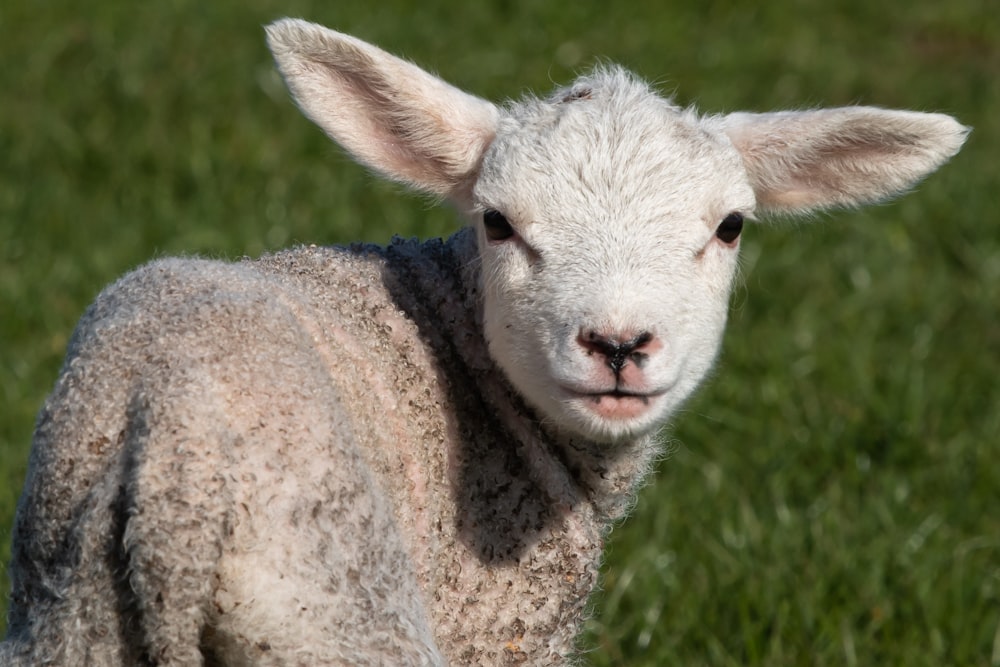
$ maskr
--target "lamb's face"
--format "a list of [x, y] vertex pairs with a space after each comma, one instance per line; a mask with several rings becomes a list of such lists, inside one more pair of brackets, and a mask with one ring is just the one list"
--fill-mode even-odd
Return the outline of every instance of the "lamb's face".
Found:
[[738, 154], [726, 138], [702, 130], [696, 117], [668, 104], [622, 72], [600, 72], [549, 99], [514, 106], [501, 121], [495, 141], [486, 154], [474, 192], [482, 265], [486, 334], [492, 354], [517, 389], [547, 419], [575, 433], [610, 443], [659, 427], [702, 380], [716, 357], [726, 319], [728, 300], [736, 270], [741, 218], [752, 214], [755, 202]]

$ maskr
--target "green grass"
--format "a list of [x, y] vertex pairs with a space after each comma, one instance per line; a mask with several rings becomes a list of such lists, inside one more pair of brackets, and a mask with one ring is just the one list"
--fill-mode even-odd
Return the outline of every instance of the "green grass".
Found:
[[1000, 190], [1000, 15], [990, 0], [805, 0], [765, 3], [695, 1], [668, 3], [388, 0], [347, 8], [344, 3], [180, 0], [146, 3], [11, 0], [0, 5], [0, 491], [0, 561], [7, 562], [10, 523], [25, 470], [33, 417], [54, 379], [73, 323], [103, 284], [151, 257], [181, 253], [233, 258], [301, 242], [385, 241], [393, 234], [432, 236], [454, 229], [451, 214], [372, 179], [335, 149], [293, 109], [271, 66], [260, 25], [283, 14], [304, 16], [361, 36], [427, 66], [468, 90], [495, 99], [548, 88], [602, 56], [624, 63], [688, 103], [716, 111], [865, 103], [951, 112], [976, 129], [962, 154], [913, 193], [896, 203], [800, 223], [765, 224], [746, 233], [743, 277], [719, 369], [667, 435], [669, 454], [641, 496], [634, 517], [611, 534], [604, 582], [585, 640], [593, 665], [1000, 665], [1000, 222], [996, 204]]

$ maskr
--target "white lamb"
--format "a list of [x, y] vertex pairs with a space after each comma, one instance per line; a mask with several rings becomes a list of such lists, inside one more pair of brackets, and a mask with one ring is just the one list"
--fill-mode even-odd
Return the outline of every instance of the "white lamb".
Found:
[[178, 258], [153, 262], [104, 290], [76, 330], [57, 384], [40, 415], [14, 532], [10, 626], [0, 654], [2, 665], [193, 665], [202, 664], [395, 665], [562, 664], [569, 662], [609, 525], [624, 515], [658, 448], [655, 433], [703, 379], [719, 349], [744, 221], [760, 214], [793, 213], [878, 201], [906, 189], [958, 151], [967, 130], [948, 116], [858, 107], [801, 112], [703, 117], [673, 105], [621, 68], [603, 67], [549, 96], [494, 107], [360, 40], [298, 20], [281, 20], [266, 30], [278, 67], [305, 113], [361, 162], [389, 177], [450, 200], [470, 223], [446, 242], [394, 241], [389, 247], [301, 248], [238, 264]]

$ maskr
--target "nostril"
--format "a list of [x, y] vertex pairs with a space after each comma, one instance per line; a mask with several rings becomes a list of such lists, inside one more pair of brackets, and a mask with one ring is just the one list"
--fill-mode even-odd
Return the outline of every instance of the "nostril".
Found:
[[631, 341], [632, 346], [633, 345], [634, 349], [638, 349], [650, 343], [653, 339], [653, 335], [648, 332], [642, 332]]
[[605, 362], [616, 374], [620, 372], [630, 360], [640, 368], [648, 359], [648, 349], [656, 340], [651, 332], [643, 332], [637, 335], [607, 335], [594, 330], [581, 330], [577, 339], [578, 343], [591, 355], [595, 353], [599, 354], [605, 358]]

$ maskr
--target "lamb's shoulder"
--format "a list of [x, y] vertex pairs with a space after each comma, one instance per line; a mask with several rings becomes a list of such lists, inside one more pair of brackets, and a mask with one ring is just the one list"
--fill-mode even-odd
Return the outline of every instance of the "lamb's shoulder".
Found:
[[[237, 265], [197, 259], [170, 258], [154, 261], [125, 275], [101, 292], [79, 321], [70, 340], [64, 362], [56, 382], [39, 415], [31, 455], [27, 491], [31, 492], [36, 477], [67, 486], [65, 494], [47, 493], [49, 500], [57, 498], [73, 507], [123, 447], [131, 407], [140, 399], [148, 402], [173, 373], [192, 372], [197, 362], [203, 366], [222, 365], [221, 349], [237, 350], [251, 340], [260, 345], [259, 336], [251, 335], [253, 312], [260, 312], [269, 297], [262, 281]], [[58, 522], [39, 521], [37, 525], [56, 526]], [[22, 504], [30, 503], [31, 496], [28, 492]]]
[[337, 381], [373, 471], [392, 499], [398, 523], [412, 558], [440, 648], [457, 664], [486, 663], [529, 657], [538, 662], [554, 660], [572, 644], [580, 611], [596, 579], [602, 535], [587, 498], [565, 466], [552, 437], [491, 361], [483, 335], [475, 275], [469, 275], [467, 252], [472, 234], [461, 232], [447, 242], [396, 241], [385, 249], [357, 245], [354, 249], [302, 248], [263, 259], [262, 269], [295, 282], [319, 317], [316, 334], [327, 354], [351, 361], [330, 363], [343, 371]]
[[[378, 247], [324, 248], [309, 246], [237, 263], [192, 259], [161, 259], [137, 270], [108, 289], [86, 315], [73, 342], [82, 352], [92, 347], [118, 367], [118, 379], [131, 376], [132, 395], [158, 411], [175, 399], [183, 402], [200, 395], [198, 409], [215, 411], [202, 420], [227, 424], [238, 439], [257, 422], [274, 432], [278, 428], [288, 442], [327, 440], [329, 448], [306, 455], [336, 460], [349, 455], [388, 480], [382, 469], [398, 462], [410, 442], [427, 443], [429, 431], [440, 431], [440, 401], [434, 355], [422, 341], [416, 324], [396, 305], [386, 288], [386, 261]], [[260, 442], [257, 448], [243, 448], [246, 457], [288, 456], [287, 444]]]
[[[413, 437], [393, 439], [389, 435], [401, 423], [393, 414], [399, 391], [385, 370], [402, 353], [388, 349], [387, 300], [381, 297], [379, 256], [340, 249], [302, 248], [259, 261], [231, 263], [193, 259], [159, 259], [125, 277], [100, 295], [79, 326], [61, 384], [88, 393], [91, 406], [109, 395], [107, 427], [113, 445], [106, 459], [121, 462], [110, 487], [127, 489], [123, 504], [135, 508], [124, 534], [133, 583], [143, 600], [164, 596], [172, 580], [189, 583], [175, 591], [192, 599], [176, 607], [212, 609], [215, 652], [230, 657], [266, 644], [276, 653], [307, 642], [313, 625], [290, 613], [332, 618], [326, 610], [338, 608], [344, 623], [358, 629], [380, 627], [381, 614], [414, 615], [416, 589], [409, 552], [399, 537], [397, 508], [403, 499], [387, 495], [385, 467]], [[84, 410], [73, 420], [54, 418], [64, 435], [86, 421]], [[52, 438], [53, 447], [69, 448], [64, 438]], [[388, 641], [370, 632], [373, 648]], [[65, 409], [67, 399], [55, 399], [55, 409]], [[103, 377], [121, 384], [112, 392]], [[91, 483], [101, 478], [95, 463]], [[164, 645], [186, 645], [175, 637]]]
[[[289, 430], [308, 429], [315, 420], [303, 409], [321, 396], [330, 414], [339, 415], [341, 435], [330, 433], [330, 440], [352, 441], [388, 479], [399, 471], [382, 470], [408, 459], [398, 451], [413, 442], [433, 451], [432, 442], [443, 442], [442, 412], [447, 411], [446, 386], [451, 380], [413, 318], [402, 311], [386, 288], [386, 280], [401, 286], [405, 281], [387, 274], [383, 250], [308, 247], [292, 250], [258, 260], [232, 263], [192, 258], [163, 258], [136, 269], [104, 290], [82, 317], [72, 337], [59, 378], [38, 419], [30, 478], [49, 479], [66, 484], [66, 494], [46, 494], [50, 503], [57, 497], [69, 513], [120, 453], [139, 413], [166, 410], [172, 403], [188, 401], [204, 410], [212, 406], [236, 426], [262, 420], [265, 413], [279, 413]], [[55, 530], [62, 521], [39, 521]], [[426, 323], [429, 310], [417, 304]], [[354, 433], [363, 434], [363, 443], [354, 442]]]

